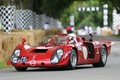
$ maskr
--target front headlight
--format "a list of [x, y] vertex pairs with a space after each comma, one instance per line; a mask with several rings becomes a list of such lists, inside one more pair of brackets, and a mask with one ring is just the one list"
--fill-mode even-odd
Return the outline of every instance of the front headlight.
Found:
[[63, 49], [58, 49], [53, 55], [51, 59], [51, 63], [54, 64], [58, 63], [62, 56], [64, 52]]
[[15, 64], [17, 62], [19, 55], [20, 57], [21, 50], [20, 49], [16, 49], [13, 53], [11, 57], [11, 62]]
[[20, 56], [20, 52], [22, 52], [18, 49], [17, 48], [14, 52], [15, 56]]
[[13, 63], [17, 63], [17, 59], [19, 59], [17, 57], [13, 57], [12, 60]]
[[63, 50], [62, 49], [58, 49], [57, 52], [56, 52], [59, 59], [61, 58], [63, 54]]

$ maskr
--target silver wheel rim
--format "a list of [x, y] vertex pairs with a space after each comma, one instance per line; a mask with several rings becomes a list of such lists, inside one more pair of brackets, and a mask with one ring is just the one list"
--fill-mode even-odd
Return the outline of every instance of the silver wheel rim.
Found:
[[104, 49], [103, 48], [101, 56], [103, 64], [104, 63], [105, 65], [107, 57], [106, 56], [106, 50]]
[[74, 68], [76, 66], [77, 58], [76, 53], [73, 51], [72, 50], [71, 59], [70, 57], [71, 64]]

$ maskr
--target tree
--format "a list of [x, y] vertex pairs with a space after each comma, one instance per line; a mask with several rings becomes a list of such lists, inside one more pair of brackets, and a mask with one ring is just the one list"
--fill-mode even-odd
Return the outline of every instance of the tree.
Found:
[[36, 12], [42, 14], [40, 13], [45, 13], [46, 15], [51, 16], [57, 18], [59, 18], [61, 13], [63, 12], [65, 8], [70, 6], [72, 4], [73, 0], [35, 0], [34, 12], [36, 9]]
[[100, 5], [106, 4], [106, 3], [111, 5], [113, 9], [114, 7], [117, 11], [117, 13], [120, 13], [120, 6], [119, 2], [120, 0], [98, 0], [100, 1]]
[[64, 27], [69, 24], [70, 20], [69, 22], [69, 16], [73, 14], [75, 17], [75, 27], [76, 29], [86, 26], [91, 26], [95, 28], [95, 27], [100, 26], [104, 26], [102, 25], [103, 19], [103, 15], [102, 11], [97, 11], [99, 12], [93, 11], [95, 12], [89, 11], [81, 11], [79, 12], [77, 11], [78, 7], [98, 7], [99, 5], [99, 1], [95, 0], [91, 0], [83, 1], [79, 0], [81, 1], [74, 1], [71, 5], [71, 6], [66, 9], [65, 9], [63, 13], [61, 13], [61, 18], [60, 19], [62, 22], [64, 26]]

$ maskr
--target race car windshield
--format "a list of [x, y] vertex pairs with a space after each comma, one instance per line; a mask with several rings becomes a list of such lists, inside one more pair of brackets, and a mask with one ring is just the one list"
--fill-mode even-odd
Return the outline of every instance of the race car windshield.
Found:
[[56, 36], [50, 35], [45, 37], [41, 40], [40, 44], [55, 43], [60, 44], [65, 44], [66, 42], [67, 37], [65, 36], [60, 36], [54, 35]]

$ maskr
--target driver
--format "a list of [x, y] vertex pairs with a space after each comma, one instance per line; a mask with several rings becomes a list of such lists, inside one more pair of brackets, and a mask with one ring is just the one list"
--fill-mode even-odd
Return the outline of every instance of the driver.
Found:
[[[75, 44], [74, 45], [79, 49], [77, 50], [82, 50], [82, 44], [84, 43], [80, 41], [82, 40], [77, 41], [77, 37], [74, 33], [70, 33], [69, 35], [68, 33], [68, 37], [72, 40], [74, 40], [73, 44], [75, 41]], [[74, 39], [71, 39], [72, 38]], [[72, 42], [72, 41], [71, 40], [71, 42]]]
[[[72, 32], [68, 34], [69, 39], [74, 40], [76, 44], [78, 43], [76, 39], [76, 34]], [[72, 38], [74, 39], [71, 39]]]

